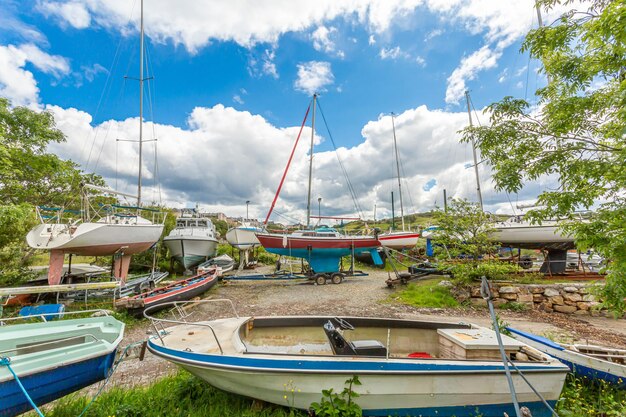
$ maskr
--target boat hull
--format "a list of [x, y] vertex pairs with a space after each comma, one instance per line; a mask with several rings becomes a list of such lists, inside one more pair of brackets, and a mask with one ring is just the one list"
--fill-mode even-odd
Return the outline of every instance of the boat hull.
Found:
[[159, 239], [163, 230], [163, 224], [142, 224], [82, 223], [74, 229], [65, 224], [44, 224], [37, 225], [28, 233], [26, 239], [31, 248], [46, 250], [57, 250], [67, 254], [73, 254], [87, 256], [106, 256], [122, 252], [127, 255], [139, 253], [148, 249]]
[[[20, 378], [22, 384], [37, 406], [40, 406], [102, 380], [106, 378], [112, 367], [116, 353], [116, 351], [95, 358]], [[0, 384], [0, 401], [2, 405], [0, 412], [0, 417], [12, 417], [33, 409], [15, 380], [11, 380]]]
[[389, 248], [397, 250], [408, 249], [415, 247], [418, 241], [420, 234], [416, 232], [396, 231], [379, 235], [378, 239], [383, 246]]
[[551, 341], [509, 328], [513, 336], [519, 340], [535, 348], [540, 351], [557, 359], [569, 367], [572, 372], [577, 376], [595, 380], [602, 380], [615, 385], [622, 389], [626, 389], [626, 365], [615, 363], [592, 357], [567, 349]]
[[261, 231], [261, 229], [253, 227], [238, 227], [229, 229], [226, 234], [226, 238], [229, 244], [234, 247], [240, 250], [248, 250], [260, 245], [260, 243], [255, 234]]
[[[514, 410], [502, 366], [494, 366], [488, 371], [484, 364], [476, 363], [460, 365], [450, 364], [438, 367], [429, 362], [411, 364], [412, 370], [402, 370], [402, 366], [396, 362], [397, 373], [387, 370], [384, 363], [332, 361], [308, 358], [288, 359], [270, 359], [254, 355], [238, 356], [205, 355], [168, 349], [155, 342], [148, 342], [150, 351], [175, 363], [219, 389], [277, 404], [307, 410], [313, 402], [319, 402], [322, 396], [320, 390], [332, 388], [336, 392], [341, 392], [345, 386], [345, 381], [357, 374], [362, 385], [353, 387], [359, 394], [357, 402], [367, 416], [411, 416], [430, 415], [457, 417], [476, 415], [501, 417], [505, 411], [514, 416]], [[565, 376], [564, 370], [552, 370], [534, 371], [526, 369], [524, 373], [538, 391], [542, 393], [553, 407], [559, 397]], [[520, 403], [530, 408], [533, 416], [546, 417], [552, 415], [518, 375], [513, 376]]]
[[185, 269], [189, 269], [205, 261], [210, 258], [214, 257], [217, 251], [218, 241], [214, 239], [195, 237], [168, 236], [164, 238], [164, 243], [168, 249], [171, 257], [183, 265]]
[[313, 238], [276, 234], [265, 234], [257, 233], [257, 237], [263, 246], [268, 252], [283, 256], [288, 256], [306, 259], [315, 273], [331, 273], [339, 271], [339, 262], [341, 257], [348, 256], [353, 253], [358, 254], [369, 253], [377, 266], [383, 263], [376, 249], [380, 246], [378, 239], [372, 237], [360, 236], [338, 238], [334, 237], [321, 237]]
[[505, 222], [494, 225], [495, 231], [489, 236], [493, 240], [501, 243], [504, 245], [514, 245], [531, 249], [536, 248], [548, 248], [553, 247], [559, 249], [568, 249], [574, 247], [574, 238], [560, 232], [557, 225], [553, 222], [540, 225], [532, 225], [527, 222]]

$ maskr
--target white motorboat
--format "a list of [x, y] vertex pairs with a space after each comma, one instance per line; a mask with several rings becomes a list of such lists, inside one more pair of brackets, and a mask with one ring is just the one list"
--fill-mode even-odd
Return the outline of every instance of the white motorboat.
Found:
[[[233, 317], [194, 322], [188, 317], [185, 322], [155, 318], [145, 313], [159, 329], [157, 336], [148, 340], [148, 348], [153, 354], [174, 363], [222, 390], [280, 405], [308, 410], [312, 402], [320, 401], [324, 388], [341, 392], [346, 380], [357, 375], [362, 385], [352, 387], [360, 395], [353, 400], [362, 408], [364, 415], [383, 416], [431, 415], [464, 417], [469, 416], [500, 417], [506, 413], [514, 416], [514, 409], [494, 331], [474, 325], [382, 318], [309, 316], [267, 317], [240, 317], [235, 313]], [[568, 368], [558, 361], [519, 341], [503, 336], [503, 344], [507, 355], [535, 389], [553, 406], [559, 398]], [[520, 375], [514, 372], [512, 376], [520, 405], [528, 407], [534, 417], [550, 417], [551, 413]], [[219, 301], [233, 303], [229, 300], [203, 300], [196, 303], [195, 310], [210, 311], [201, 307], [206, 303]], [[165, 330], [159, 326], [169, 325]]]
[[260, 245], [260, 243], [255, 234], [256, 233], [262, 232], [262, 228], [254, 226], [250, 223], [244, 222], [239, 226], [235, 227], [228, 230], [225, 237], [230, 245], [240, 250], [248, 250]]
[[196, 210], [184, 210], [180, 217], [177, 219], [176, 228], [171, 231], [169, 235], [164, 238], [164, 243], [168, 249], [171, 257], [181, 263], [186, 270], [187, 270], [215, 256], [218, 244], [217, 233], [211, 220], [198, 214]]
[[556, 244], [566, 247], [575, 245], [573, 236], [562, 233], [559, 229], [557, 221], [551, 220], [545, 221], [540, 224], [531, 224], [531, 222], [522, 218], [522, 216], [513, 216], [503, 222], [499, 222], [494, 225], [495, 230], [491, 235], [492, 239], [505, 245], [517, 245], [521, 244], [530, 245], [535, 245], [538, 247], [543, 247]]

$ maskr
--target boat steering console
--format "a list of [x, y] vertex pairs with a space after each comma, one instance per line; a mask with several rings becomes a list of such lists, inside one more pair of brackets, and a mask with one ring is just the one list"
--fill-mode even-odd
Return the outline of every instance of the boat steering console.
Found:
[[[387, 354], [387, 349], [380, 341], [374, 340], [361, 340], [349, 341], [344, 338], [342, 331], [347, 330], [355, 330], [354, 326], [342, 318], [335, 317], [331, 320], [328, 320], [323, 326], [325, 334], [326, 334], [334, 354], [341, 356], [381, 356], [385, 357]], [[338, 327], [333, 324], [333, 320], [337, 323]]]

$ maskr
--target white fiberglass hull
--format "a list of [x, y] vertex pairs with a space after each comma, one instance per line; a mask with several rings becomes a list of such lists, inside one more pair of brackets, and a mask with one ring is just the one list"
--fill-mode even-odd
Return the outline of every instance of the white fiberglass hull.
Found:
[[544, 243], [565, 243], [574, 242], [574, 238], [563, 234], [558, 230], [558, 226], [553, 222], [547, 222], [541, 225], [532, 225], [527, 222], [503, 222], [495, 225], [495, 230], [490, 237], [495, 241], [507, 244], [512, 244], [535, 243], [539, 244]]
[[415, 247], [418, 241], [420, 234], [416, 232], [404, 231], [394, 231], [392, 232], [384, 233], [379, 235], [378, 239], [383, 246], [389, 248], [398, 250], [407, 249]]
[[261, 245], [255, 234], [261, 231], [261, 228], [251, 227], [238, 227], [229, 229], [226, 234], [226, 238], [229, 244], [234, 247], [241, 250], [247, 250], [259, 245]]
[[26, 239], [29, 246], [35, 249], [50, 250], [57, 250], [67, 253], [89, 256], [104, 256], [122, 252], [127, 255], [139, 253], [151, 247], [160, 237], [164, 226], [160, 224], [143, 223], [129, 224], [116, 224], [100, 222], [82, 223], [77, 226], [72, 226], [65, 224], [41, 224], [32, 229], [27, 235]]
[[170, 252], [170, 256], [177, 260], [187, 269], [188, 269], [208, 259], [214, 257], [217, 251], [218, 241], [213, 238], [193, 236], [168, 236], [164, 238], [164, 243]]

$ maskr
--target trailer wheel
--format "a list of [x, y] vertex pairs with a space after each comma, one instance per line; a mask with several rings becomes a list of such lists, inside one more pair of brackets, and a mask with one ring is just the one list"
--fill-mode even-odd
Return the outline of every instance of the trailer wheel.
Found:
[[316, 285], [325, 285], [326, 283], [326, 276], [322, 274], [318, 274], [314, 276], [314, 278]]
[[528, 269], [532, 268], [533, 264], [533, 262], [529, 255], [523, 255], [518, 262], [518, 265], [523, 269]]
[[331, 275], [331, 282], [334, 284], [341, 284], [343, 280], [343, 275], [339, 273], [335, 273]]

